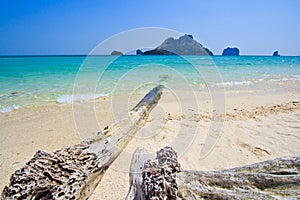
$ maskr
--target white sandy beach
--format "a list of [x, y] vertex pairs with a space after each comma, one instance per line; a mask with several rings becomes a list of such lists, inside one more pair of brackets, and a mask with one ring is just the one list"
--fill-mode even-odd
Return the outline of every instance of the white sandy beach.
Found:
[[[226, 92], [224, 120], [217, 143], [208, 155], [204, 158], [200, 158], [200, 151], [204, 145], [206, 137], [210, 128], [213, 114], [209, 94], [197, 93], [198, 104], [188, 96], [179, 102], [170, 92], [163, 93], [161, 100], [151, 113], [146, 124], [137, 134], [122, 153], [107, 171], [94, 193], [90, 199], [125, 199], [129, 186], [129, 176], [128, 171], [132, 153], [137, 147], [145, 147], [148, 151], [153, 153], [166, 145], [174, 145], [177, 141], [185, 143], [182, 147], [176, 146], [179, 156], [179, 160], [183, 169], [202, 170], [217, 170], [250, 164], [282, 156], [295, 155], [300, 154], [300, 95], [299, 82], [285, 89], [275, 92], [271, 91], [258, 93], [248, 92]], [[7, 184], [12, 173], [24, 165], [34, 154], [38, 150], [51, 151], [80, 142], [80, 136], [77, 132], [71, 105], [50, 105], [17, 110], [9, 113], [0, 113], [0, 139], [1, 143], [0, 156], [0, 188]], [[111, 111], [111, 103], [109, 98], [99, 98], [96, 104], [97, 111], [96, 115], [99, 125], [99, 130], [92, 130], [91, 134], [100, 130], [114, 121], [114, 115]], [[132, 97], [130, 106], [135, 104], [141, 96]], [[192, 105], [201, 105], [197, 110], [193, 109]]]

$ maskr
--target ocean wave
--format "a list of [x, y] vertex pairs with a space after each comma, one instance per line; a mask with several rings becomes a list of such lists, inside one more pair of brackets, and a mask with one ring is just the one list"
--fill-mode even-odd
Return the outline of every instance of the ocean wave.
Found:
[[275, 75], [268, 74], [264, 74], [264, 78], [265, 76], [264, 80], [269, 81], [277, 82], [280, 81], [299, 81], [300, 79], [300, 75], [296, 74], [290, 75], [279, 74]]
[[0, 113], [5, 113], [13, 111], [19, 109], [19, 106], [14, 104], [13, 105], [6, 107], [4, 107], [0, 106]]
[[102, 97], [108, 96], [108, 94], [74, 94], [70, 95], [62, 95], [57, 97], [56, 100], [57, 103], [71, 103], [75, 101], [76, 102], [82, 102], [91, 100], [96, 99]]
[[214, 82], [213, 86], [228, 86], [243, 85], [249, 85], [253, 82], [249, 81], [227, 81], [229, 82], [215, 83]]
[[293, 75], [295, 79], [295, 80], [300, 81], [300, 75]]
[[223, 86], [227, 87], [236, 86], [248, 85], [260, 83], [265, 82], [283, 82], [294, 81], [298, 81], [300, 80], [300, 76], [296, 75], [292, 75], [294, 76], [288, 76], [272, 77], [262, 78], [250, 80], [240, 81], [230, 81], [218, 83], [211, 84], [214, 86]]
[[299, 81], [300, 80], [300, 76], [295, 75], [293, 76], [287, 77], [273, 78], [269, 79], [269, 81], [276, 82], [280, 82], [295, 81]]

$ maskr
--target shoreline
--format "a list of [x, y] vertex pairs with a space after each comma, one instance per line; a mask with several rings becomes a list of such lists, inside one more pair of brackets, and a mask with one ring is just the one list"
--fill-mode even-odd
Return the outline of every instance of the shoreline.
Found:
[[[290, 90], [298, 91], [300, 88], [300, 82], [297, 78], [297, 80], [275, 81], [277, 82], [267, 81], [256, 81], [249, 83], [249, 81], [235, 82], [224, 82], [221, 84], [211, 83], [212, 85], [208, 87], [207, 85], [191, 85], [192, 92], [196, 94], [196, 96], [200, 95], [205, 96], [209, 92], [220, 92], [224, 91], [227, 95], [235, 95], [244, 96], [256, 94], [273, 93], [281, 93], [287, 90], [292, 91]], [[96, 104], [100, 101], [107, 99], [120, 98], [127, 96], [129, 91], [123, 91], [123, 92], [108, 94], [110, 93], [80, 94], [64, 94], [58, 95], [53, 99], [45, 101], [34, 102], [30, 105], [21, 105], [13, 103], [9, 106], [4, 107], [0, 105], [0, 116], [4, 114], [5, 115], [9, 113], [18, 111], [34, 109], [38, 109], [46, 107], [59, 106], [71, 106], [78, 103], [89, 103], [93, 102]], [[139, 93], [129, 94], [136, 97], [134, 98], [142, 97], [147, 90], [143, 91], [139, 91]], [[183, 92], [177, 88], [173, 88], [178, 92]], [[172, 91], [172, 87], [168, 92]], [[15, 92], [18, 94], [19, 92]]]

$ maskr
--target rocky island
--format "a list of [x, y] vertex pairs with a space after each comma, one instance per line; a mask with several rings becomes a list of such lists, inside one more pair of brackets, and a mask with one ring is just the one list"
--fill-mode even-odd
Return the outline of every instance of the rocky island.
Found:
[[142, 50], [138, 49], [136, 51], [136, 55], [142, 55], [143, 54]]
[[224, 48], [222, 55], [223, 56], [239, 56], [239, 52], [240, 52], [238, 48], [233, 48], [229, 47], [225, 49]]
[[193, 36], [187, 34], [182, 36], [177, 39], [175, 39], [171, 37], [166, 39], [161, 45], [156, 48], [155, 49], [143, 52], [142, 55], [204, 55], [208, 56], [209, 55], [213, 55], [213, 54], [210, 50], [206, 48], [201, 44], [193, 39]]
[[112, 51], [111, 54], [112, 55], [114, 56], [119, 55], [123, 55], [123, 53], [119, 51]]
[[280, 55], [278, 51], [275, 51], [273, 54], [273, 56], [280, 56]]

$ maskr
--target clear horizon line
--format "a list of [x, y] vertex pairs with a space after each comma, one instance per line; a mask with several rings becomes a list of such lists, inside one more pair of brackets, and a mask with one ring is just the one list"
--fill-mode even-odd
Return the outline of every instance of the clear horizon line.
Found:
[[[72, 56], [76, 57], [87, 56], [113, 56], [115, 55], [105, 54], [96, 54], [92, 55], [86, 54], [3, 54], [1, 55], [0, 53], [0, 57], [59, 57], [68, 56], [72, 57]], [[262, 54], [257, 54], [259, 55], [251, 54], [243, 54], [238, 56], [262, 56], [277, 57], [272, 55], [266, 54], [268, 55]], [[287, 56], [294, 57], [299, 57], [300, 55], [281, 55], [278, 57], [283, 57]], [[124, 54], [126, 55], [121, 55], [124, 56], [137, 56], [134, 54]], [[177, 55], [180, 56], [199, 56], [197, 55]], [[220, 54], [216, 54], [212, 56], [223, 56]], [[148, 55], [144, 55], [142, 56], [146, 56]], [[153, 56], [152, 54], [151, 56]], [[167, 56], [169, 56], [168, 54]], [[208, 54], [207, 56], [209, 56]], [[233, 57], [235, 57], [234, 55]]]

